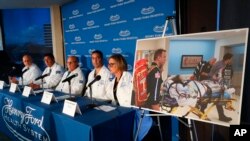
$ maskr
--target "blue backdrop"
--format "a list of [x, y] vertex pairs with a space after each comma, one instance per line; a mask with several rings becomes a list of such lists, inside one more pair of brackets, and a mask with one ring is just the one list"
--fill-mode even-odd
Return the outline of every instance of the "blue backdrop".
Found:
[[[73, 55], [78, 56], [81, 61], [81, 66], [84, 70], [88, 70], [92, 69], [91, 60], [90, 55], [92, 51], [97, 49], [102, 51], [105, 57], [109, 57], [113, 53], [121, 53], [127, 59], [129, 71], [133, 71], [134, 56], [136, 44], [136, 40], [139, 39], [157, 37], [161, 36], [164, 26], [166, 17], [169, 16], [175, 15], [175, 0], [110, 0], [106, 1], [94, 0], [76, 0], [75, 2], [68, 4], [62, 6], [62, 15], [64, 34], [64, 43], [66, 56]], [[166, 34], [172, 34], [172, 29], [167, 29]]]

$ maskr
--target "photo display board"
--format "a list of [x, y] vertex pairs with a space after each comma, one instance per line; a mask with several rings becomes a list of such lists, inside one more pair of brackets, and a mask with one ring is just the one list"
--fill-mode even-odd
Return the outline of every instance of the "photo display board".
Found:
[[[139, 107], [148, 110], [158, 112], [163, 114], [192, 119], [225, 126], [229, 126], [233, 124], [239, 124], [240, 120], [243, 90], [248, 33], [248, 28], [237, 29], [181, 35], [146, 39], [137, 40], [133, 76], [134, 92], [132, 96], [132, 106]], [[209, 66], [209, 61], [211, 65]]]

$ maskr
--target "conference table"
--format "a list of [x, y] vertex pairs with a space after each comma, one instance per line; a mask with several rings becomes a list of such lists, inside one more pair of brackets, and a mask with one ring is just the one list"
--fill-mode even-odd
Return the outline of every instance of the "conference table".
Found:
[[[42, 93], [34, 95], [30, 95], [29, 97], [24, 97], [21, 92], [11, 93], [7, 88], [0, 91], [0, 106], [1, 110], [0, 121], [0, 131], [5, 134], [13, 140], [30, 141], [36, 140], [43, 141], [73, 141], [77, 140], [86, 141], [115, 141], [120, 140], [128, 141], [133, 139], [133, 131], [135, 111], [134, 109], [126, 107], [117, 107], [102, 101], [95, 101], [96, 107], [87, 106], [93, 102], [90, 99], [85, 97], [80, 97], [73, 99], [79, 106], [82, 114], [76, 113], [74, 117], [68, 115], [62, 112], [64, 104], [64, 100], [53, 102], [48, 105], [41, 102], [42, 97]], [[63, 95], [61, 92], [52, 92], [56, 97]]]

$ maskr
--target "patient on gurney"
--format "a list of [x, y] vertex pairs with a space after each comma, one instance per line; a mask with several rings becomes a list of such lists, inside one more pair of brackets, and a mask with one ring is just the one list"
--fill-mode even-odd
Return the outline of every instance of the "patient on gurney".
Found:
[[232, 120], [232, 118], [225, 116], [224, 113], [223, 105], [226, 105], [225, 108], [231, 110], [233, 110], [231, 96], [235, 91], [233, 88], [227, 89], [222, 88], [218, 83], [213, 82], [209, 80], [201, 81], [203, 82], [192, 80], [185, 80], [185, 81], [179, 76], [181, 75], [177, 75], [173, 77], [170, 77], [166, 80], [164, 81], [162, 91], [162, 95], [163, 97], [161, 102], [164, 107], [165, 100], [164, 97], [168, 95], [170, 97], [176, 100], [176, 101], [180, 107], [184, 106], [188, 106], [192, 109], [194, 108], [198, 110], [202, 113], [204, 114], [207, 107], [208, 103], [213, 103], [216, 107], [219, 116], [219, 120], [227, 122]]

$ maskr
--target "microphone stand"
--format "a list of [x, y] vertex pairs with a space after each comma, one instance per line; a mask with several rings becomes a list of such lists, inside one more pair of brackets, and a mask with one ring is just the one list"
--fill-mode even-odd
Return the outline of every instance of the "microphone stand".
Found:
[[92, 95], [92, 86], [91, 85], [89, 86], [90, 90], [90, 94], [91, 104], [89, 104], [88, 103], [87, 108], [91, 108], [91, 109], [97, 106], [94, 102]]
[[23, 87], [21, 88], [24, 88], [23, 79], [23, 73], [21, 76], [22, 82], [21, 86]]
[[70, 97], [66, 99], [73, 101], [75, 100], [75, 97], [72, 97], [71, 90], [71, 81], [70, 80], [68, 81], [69, 85], [69, 93]]
[[43, 85], [44, 81], [42, 77], [41, 82], [42, 80], [42, 89], [44, 92], [44, 86]]

